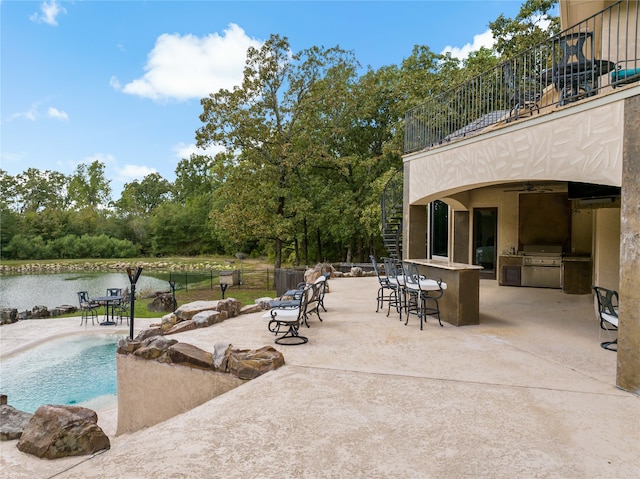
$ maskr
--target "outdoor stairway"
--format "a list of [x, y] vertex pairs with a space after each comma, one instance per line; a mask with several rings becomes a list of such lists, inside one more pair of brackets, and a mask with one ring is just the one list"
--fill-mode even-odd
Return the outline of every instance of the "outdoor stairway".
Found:
[[403, 219], [403, 177], [401, 173], [396, 172], [393, 177], [389, 180], [385, 186], [381, 201], [382, 221], [382, 228], [381, 228], [383, 243], [387, 251], [390, 258], [398, 259], [402, 259], [402, 241]]

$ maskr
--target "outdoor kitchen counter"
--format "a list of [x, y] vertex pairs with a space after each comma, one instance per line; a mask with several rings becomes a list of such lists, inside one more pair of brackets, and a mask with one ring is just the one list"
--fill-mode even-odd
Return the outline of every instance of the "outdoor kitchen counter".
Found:
[[419, 273], [429, 278], [440, 278], [447, 284], [447, 288], [439, 302], [441, 319], [456, 326], [471, 325], [479, 324], [479, 281], [481, 266], [430, 259], [406, 259], [407, 262], [415, 263], [418, 267]]

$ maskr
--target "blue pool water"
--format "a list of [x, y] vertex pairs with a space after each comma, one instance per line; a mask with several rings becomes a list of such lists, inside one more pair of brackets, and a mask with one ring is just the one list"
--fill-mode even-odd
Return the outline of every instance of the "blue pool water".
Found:
[[8, 395], [8, 404], [20, 410], [32, 413], [40, 406], [46, 404], [73, 405], [82, 405], [90, 407], [85, 403], [102, 399], [107, 401], [116, 399], [117, 389], [115, 359], [118, 339], [122, 336], [111, 334], [78, 335], [50, 341], [0, 362], [0, 392]]

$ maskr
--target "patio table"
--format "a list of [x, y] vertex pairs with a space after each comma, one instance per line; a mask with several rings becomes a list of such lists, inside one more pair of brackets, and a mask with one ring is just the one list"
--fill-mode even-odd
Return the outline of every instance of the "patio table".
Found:
[[102, 326], [109, 326], [116, 325], [114, 314], [114, 310], [116, 305], [124, 299], [124, 296], [103, 296], [92, 298], [92, 300], [105, 306], [105, 320], [99, 323]]

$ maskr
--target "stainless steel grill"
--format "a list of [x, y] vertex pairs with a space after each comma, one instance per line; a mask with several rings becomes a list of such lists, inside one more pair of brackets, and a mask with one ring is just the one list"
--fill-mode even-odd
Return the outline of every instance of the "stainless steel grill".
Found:
[[525, 245], [523, 248], [522, 286], [537, 287], [558, 288], [562, 287], [562, 245]]

